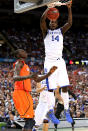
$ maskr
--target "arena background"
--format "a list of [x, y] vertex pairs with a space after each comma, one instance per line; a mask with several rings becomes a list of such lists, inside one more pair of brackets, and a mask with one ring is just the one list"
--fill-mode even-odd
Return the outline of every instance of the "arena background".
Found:
[[[7, 121], [10, 121], [12, 117], [13, 123], [10, 124], [12, 124], [14, 128], [21, 128], [20, 123], [19, 125], [16, 121], [14, 124], [14, 120], [18, 121], [19, 120], [19, 116], [15, 110], [14, 108], [14, 104], [12, 99], [13, 85], [13, 78], [12, 80], [13, 72], [12, 67], [14, 60], [15, 62], [15, 58], [13, 55], [13, 51], [16, 49], [21, 48], [25, 49], [28, 53], [28, 57], [27, 62], [29, 65], [32, 72], [36, 72], [43, 69], [44, 55], [44, 50], [42, 36], [40, 28], [40, 18], [42, 14], [46, 8], [46, 6], [19, 14], [14, 13], [14, 4], [13, 0], [0, 0], [0, 123], [0, 128], [5, 130], [6, 124], [10, 129], [11, 127]], [[73, 16], [73, 24], [71, 28], [65, 35], [63, 56], [67, 64], [67, 67], [71, 85], [72, 85], [72, 89], [71, 87], [72, 92], [76, 94], [77, 98], [77, 103], [75, 103], [75, 100], [70, 95], [70, 110], [72, 111], [74, 119], [76, 119], [80, 121], [78, 125], [77, 121], [76, 128], [81, 126], [82, 127], [87, 127], [88, 125], [88, 12], [87, 14], [88, 6], [88, 0], [73, 0], [72, 10]], [[61, 26], [66, 22], [67, 18], [67, 8], [65, 7], [56, 7], [58, 8], [60, 12], [60, 16], [59, 20], [60, 22], [60, 26]], [[38, 94], [35, 93], [35, 88], [36, 84], [33, 80], [32, 83], [34, 103], [34, 107], [35, 109], [38, 102]], [[61, 118], [63, 121], [64, 117], [63, 112], [62, 111]], [[64, 127], [62, 123], [62, 127], [57, 126], [60, 128]], [[82, 131], [88, 130], [83, 128]], [[70, 125], [66, 124], [68, 128]], [[50, 128], [53, 128], [52, 124]], [[71, 130], [70, 128], [67, 130]]]

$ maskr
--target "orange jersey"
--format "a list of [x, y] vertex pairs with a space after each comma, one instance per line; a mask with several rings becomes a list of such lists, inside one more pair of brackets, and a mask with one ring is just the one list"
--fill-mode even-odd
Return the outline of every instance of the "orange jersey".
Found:
[[[33, 102], [32, 96], [31, 96], [29, 92], [31, 91], [31, 83], [30, 79], [25, 79], [27, 80], [17, 81], [15, 83], [15, 88], [13, 94], [13, 99], [15, 107], [19, 114], [21, 118], [32, 118], [34, 117]], [[20, 72], [20, 76], [26, 76], [30, 75], [30, 71], [28, 65], [25, 64], [24, 61], [22, 61], [24, 65], [23, 66]], [[15, 67], [16, 62], [14, 65]]]
[[[27, 80], [17, 81], [15, 83], [15, 88], [16, 90], [20, 90], [31, 91], [31, 83], [30, 79], [25, 79]], [[30, 75], [30, 70], [28, 66], [28, 65], [25, 64], [24, 61], [22, 61], [24, 64], [20, 72], [20, 76], [26, 76]]]

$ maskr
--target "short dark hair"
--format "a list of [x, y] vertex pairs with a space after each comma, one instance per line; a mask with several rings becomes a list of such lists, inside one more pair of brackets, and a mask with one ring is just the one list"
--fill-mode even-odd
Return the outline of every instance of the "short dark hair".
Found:
[[22, 49], [18, 49], [14, 51], [14, 54], [16, 58], [20, 58], [21, 57], [19, 52], [21, 51], [25, 51]]

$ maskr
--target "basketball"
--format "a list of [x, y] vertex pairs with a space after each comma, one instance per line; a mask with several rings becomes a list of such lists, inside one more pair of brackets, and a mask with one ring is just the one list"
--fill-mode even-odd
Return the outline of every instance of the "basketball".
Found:
[[58, 9], [54, 8], [49, 8], [48, 12], [47, 13], [47, 18], [50, 20], [57, 20], [59, 17], [59, 13]]

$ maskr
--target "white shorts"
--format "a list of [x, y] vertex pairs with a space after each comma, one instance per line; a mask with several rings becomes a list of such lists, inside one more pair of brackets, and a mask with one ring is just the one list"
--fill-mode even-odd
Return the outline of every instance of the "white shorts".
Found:
[[52, 66], [56, 66], [59, 68], [57, 69], [56, 70], [49, 78], [48, 76], [48, 88], [51, 89], [56, 89], [58, 85], [59, 86], [61, 87], [68, 86], [69, 85], [69, 81], [67, 72], [66, 67], [66, 66], [65, 62], [63, 58], [58, 58], [60, 59], [53, 61], [52, 59], [52, 61], [48, 59], [45, 60], [44, 65], [44, 71], [45, 73], [49, 72], [49, 71]]
[[39, 100], [39, 104], [38, 104], [36, 109], [35, 112], [35, 118], [34, 118], [36, 123], [35, 124], [35, 125], [40, 126], [42, 124], [44, 119], [47, 119], [47, 116], [46, 116], [50, 109], [54, 109], [55, 103], [55, 99], [54, 92], [44, 91], [43, 90], [40, 94]]

